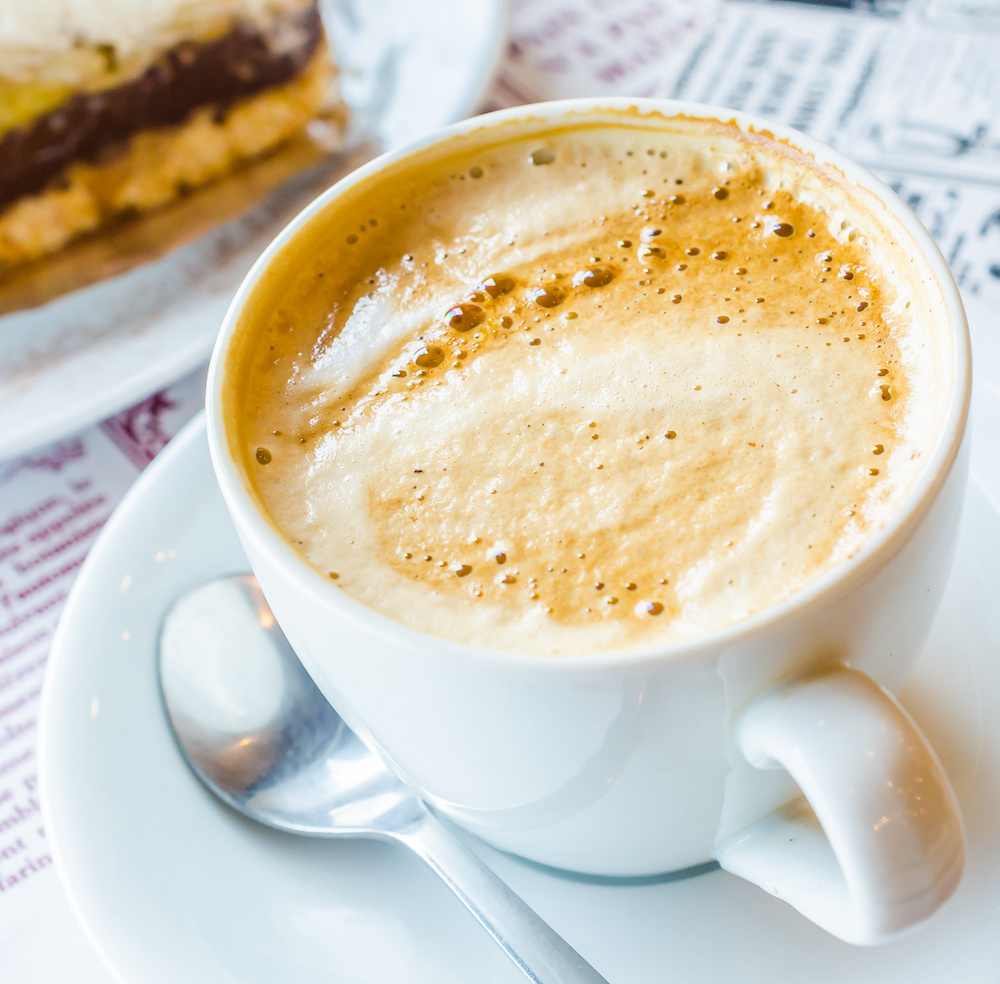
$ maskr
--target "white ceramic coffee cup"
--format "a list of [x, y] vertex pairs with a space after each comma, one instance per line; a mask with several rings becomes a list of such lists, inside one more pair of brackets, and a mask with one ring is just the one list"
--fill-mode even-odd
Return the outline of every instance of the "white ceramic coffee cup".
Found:
[[[954, 891], [964, 863], [962, 824], [952, 789], [932, 749], [893, 697], [913, 667], [942, 594], [952, 559], [968, 467], [966, 431], [971, 375], [968, 330], [959, 294], [942, 255], [912, 213], [874, 175], [794, 130], [732, 112], [671, 101], [604, 99], [525, 106], [458, 124], [366, 165], [331, 188], [291, 223], [259, 259], [233, 300], [215, 350], [208, 383], [209, 440], [216, 474], [246, 551], [276, 617], [319, 687], [347, 721], [441, 812], [500, 848], [549, 865], [598, 875], [639, 876], [681, 869], [710, 859], [789, 902], [811, 920], [850, 943], [884, 942], [927, 919]], [[359, 185], [447, 140], [496, 140], [499, 130], [518, 137], [579, 119], [629, 114], [639, 128], [678, 115], [734, 124], [747, 133], [768, 133], [843, 176], [903, 249], [936, 298], [947, 365], [941, 369], [946, 419], [917, 480], [859, 550], [795, 594], [737, 623], [686, 641], [638, 650], [552, 657], [491, 651], [430, 636], [377, 613], [338, 589], [295, 552], [264, 515], [231, 445], [225, 406], [234, 334], [256, 283], [304, 228]]]

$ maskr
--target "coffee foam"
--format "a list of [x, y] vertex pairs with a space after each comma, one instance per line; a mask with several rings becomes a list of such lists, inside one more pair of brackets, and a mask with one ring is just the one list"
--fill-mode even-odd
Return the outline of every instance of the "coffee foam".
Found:
[[933, 305], [919, 279], [888, 276], [915, 260], [882, 234], [867, 236], [858, 219], [876, 222], [837, 183], [773, 144], [727, 132], [582, 126], [434, 158], [364, 190], [318, 218], [248, 308], [243, 360], [235, 393], [239, 451], [265, 510], [294, 546], [347, 593], [399, 621], [441, 636], [497, 649], [557, 653], [634, 647], [710, 631], [781, 600], [857, 550], [911, 482], [933, 437], [940, 346], [928, 329]]

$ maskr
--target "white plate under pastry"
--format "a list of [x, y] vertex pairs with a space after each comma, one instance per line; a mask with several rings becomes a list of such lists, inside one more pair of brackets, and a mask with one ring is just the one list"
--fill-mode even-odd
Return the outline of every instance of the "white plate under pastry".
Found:
[[[161, 616], [178, 594], [204, 580], [248, 567], [212, 475], [201, 418], [176, 438], [131, 490], [88, 557], [66, 607], [48, 666], [40, 732], [40, 773], [46, 830], [64, 889], [94, 945], [121, 982], [356, 984], [484, 984], [522, 980], [448, 891], [406, 851], [374, 842], [309, 840], [258, 828], [216, 802], [187, 770], [171, 740], [156, 689], [154, 651]], [[554, 874], [482, 847], [483, 858], [614, 984], [685, 982], [872, 984], [904, 980], [911, 984], [995, 984], [1000, 964], [1000, 675], [1000, 454], [985, 427], [973, 444], [973, 471], [953, 577], [925, 652], [902, 698], [937, 749], [955, 785], [968, 828], [968, 868], [956, 895], [928, 925], [899, 942], [873, 949], [854, 948], [825, 934], [781, 902], [721, 870], [682, 880], [601, 885]], [[977, 388], [975, 412], [980, 421], [1000, 419], [1000, 393], [985, 383]]]
[[[324, 17], [330, 27], [342, 72], [341, 89], [353, 113], [354, 150], [328, 157], [296, 147], [215, 186], [112, 235], [110, 243], [98, 236], [76, 247], [68, 258], [46, 261], [47, 267], [0, 289], [0, 460], [80, 430], [179, 378], [208, 358], [229, 300], [257, 255], [295, 213], [342, 174], [377, 152], [400, 145], [473, 112], [502, 54], [506, 24], [506, 0], [422, 0], [323, 0]], [[193, 240], [125, 271], [71, 290], [38, 306], [23, 306], [41, 281], [43, 293], [74, 277], [80, 265], [99, 270], [121, 268], [123, 254], [143, 250], [152, 241], [190, 230], [182, 213], [201, 213], [208, 204], [227, 219], [213, 224], [200, 215], [201, 227]], [[258, 203], [248, 211], [238, 207], [240, 195]]]

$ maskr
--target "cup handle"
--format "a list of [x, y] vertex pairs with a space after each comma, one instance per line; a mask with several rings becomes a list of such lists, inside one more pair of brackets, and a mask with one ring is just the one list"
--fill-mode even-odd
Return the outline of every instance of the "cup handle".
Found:
[[952, 788], [936, 756], [914, 722], [890, 694], [862, 672], [839, 665], [814, 676], [792, 680], [756, 699], [739, 717], [734, 734], [737, 746], [752, 766], [761, 769], [786, 768], [804, 795], [775, 813], [718, 845], [715, 854], [721, 867], [752, 882], [790, 904], [814, 923], [847, 942], [862, 945], [885, 943], [930, 917], [956, 889], [965, 860], [962, 821]]

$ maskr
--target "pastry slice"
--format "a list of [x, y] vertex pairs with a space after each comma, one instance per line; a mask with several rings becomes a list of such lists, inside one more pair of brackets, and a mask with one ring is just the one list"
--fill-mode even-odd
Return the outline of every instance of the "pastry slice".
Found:
[[334, 73], [315, 0], [19, 0], [0, 4], [0, 269], [38, 258], [115, 219], [147, 211], [223, 175], [246, 160], [267, 152], [304, 129], [320, 110], [329, 110]]

